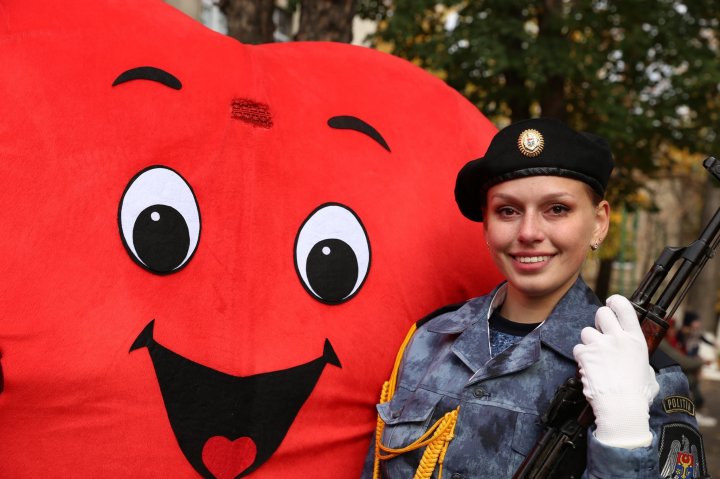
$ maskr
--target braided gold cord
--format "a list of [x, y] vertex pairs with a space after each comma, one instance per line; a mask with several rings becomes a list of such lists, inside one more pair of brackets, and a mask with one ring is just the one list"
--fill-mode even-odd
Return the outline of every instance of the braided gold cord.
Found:
[[[390, 448], [383, 445], [381, 441], [385, 423], [378, 414], [375, 438], [375, 455], [373, 469], [373, 479], [380, 479], [380, 461], [392, 459], [404, 453], [426, 447], [413, 479], [429, 479], [439, 463], [438, 479], [442, 479], [443, 462], [450, 442], [453, 438], [459, 411], [459, 407], [447, 413], [432, 425], [424, 434], [407, 446], [400, 448]], [[405, 338], [397, 355], [395, 363], [390, 379], [384, 383], [381, 393], [380, 403], [385, 403], [391, 400], [397, 386], [397, 380], [399, 368], [405, 349], [415, 331], [414, 325]]]
[[413, 479], [429, 479], [440, 460], [440, 466], [438, 479], [442, 479], [442, 465], [450, 440], [452, 440], [459, 409], [459, 408], [447, 413], [441, 418], [437, 433], [433, 437], [424, 452], [417, 470]]
[[[375, 438], [375, 457], [373, 467], [373, 479], [380, 479], [380, 456], [381, 458], [380, 449], [381, 439], [384, 428], [384, 423], [381, 417], [378, 414], [377, 418]], [[389, 388], [390, 382], [385, 380], [381, 392], [380, 402], [383, 403], [389, 400], [388, 396], [390, 395]]]
[[442, 466], [449, 443], [454, 436], [454, 431], [459, 411], [459, 407], [447, 413], [437, 421], [420, 437], [410, 444], [401, 448], [390, 448], [380, 443], [383, 427], [382, 420], [378, 419], [378, 430], [376, 434], [375, 460], [374, 467], [374, 479], [380, 479], [379, 462], [397, 457], [399, 455], [426, 447], [415, 475], [414, 479], [429, 479], [439, 462], [440, 468], [438, 479], [442, 478]]
[[450, 431], [445, 440], [439, 459], [439, 468], [438, 479], [442, 479], [444, 461], [450, 441], [454, 438], [454, 432], [458, 417], [459, 413], [459, 406], [450, 414], [454, 414], [450, 427]]
[[[384, 383], [381, 393], [380, 403], [384, 403], [390, 401], [395, 392], [399, 368], [405, 349], [416, 329], [416, 325], [413, 324], [403, 341], [396, 356], [394, 366], [389, 380]], [[387, 457], [381, 456], [380, 450], [381, 444], [381, 439], [384, 428], [384, 423], [378, 414], [376, 429], [375, 454], [373, 469], [373, 479], [381, 479], [379, 464], [381, 459], [386, 460], [396, 456], [397, 454]]]

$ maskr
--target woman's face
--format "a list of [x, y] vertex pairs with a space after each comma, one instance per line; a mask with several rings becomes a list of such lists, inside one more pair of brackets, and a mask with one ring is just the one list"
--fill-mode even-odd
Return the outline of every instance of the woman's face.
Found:
[[550, 296], [558, 300], [573, 284], [591, 245], [604, 239], [607, 232], [609, 217], [609, 206], [605, 200], [595, 205], [586, 184], [576, 180], [554, 176], [535, 176], [503, 182], [493, 187], [487, 192], [487, 208], [484, 215], [485, 237], [494, 260], [508, 281], [510, 289], [526, 299], [542, 299]]

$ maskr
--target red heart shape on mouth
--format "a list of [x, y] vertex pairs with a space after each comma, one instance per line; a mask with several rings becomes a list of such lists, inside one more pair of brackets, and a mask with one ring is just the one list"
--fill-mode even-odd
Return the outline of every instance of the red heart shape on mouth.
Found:
[[203, 448], [202, 455], [203, 462], [209, 471], [218, 479], [232, 479], [241, 473], [251, 465], [255, 460], [257, 449], [253, 440], [247, 437], [241, 437], [233, 441], [221, 436], [215, 436], [208, 439]]

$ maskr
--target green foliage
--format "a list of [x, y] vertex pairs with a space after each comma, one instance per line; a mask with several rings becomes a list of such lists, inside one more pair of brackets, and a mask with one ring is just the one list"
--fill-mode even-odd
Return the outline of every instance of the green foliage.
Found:
[[625, 198], [638, 186], [634, 178], [653, 175], [669, 161], [662, 153], [668, 145], [694, 153], [720, 155], [720, 3], [716, 0], [604, 0], [481, 0], [455, 1], [404, 0], [360, 0], [360, 15], [379, 21], [379, 28], [374, 38], [375, 44], [389, 44], [394, 54], [411, 60], [440, 75], [501, 127], [503, 122], [536, 116], [557, 116], [578, 129], [596, 132], [610, 140], [618, 166], [614, 181], [616, 197]]

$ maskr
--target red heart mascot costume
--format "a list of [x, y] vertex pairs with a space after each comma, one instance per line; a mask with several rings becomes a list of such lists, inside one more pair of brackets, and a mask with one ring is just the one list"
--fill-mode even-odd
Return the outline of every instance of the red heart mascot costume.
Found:
[[159, 1], [117, 0], [47, 2], [6, 0], [0, 4], [0, 278], [0, 345], [2, 376], [0, 399], [0, 478], [285, 478], [357, 477], [375, 424], [374, 404], [408, 326], [434, 309], [487, 291], [499, 278], [483, 248], [482, 232], [457, 213], [452, 194], [456, 173], [466, 161], [482, 155], [495, 129], [473, 106], [439, 80], [403, 60], [365, 48], [323, 42], [247, 46], [209, 30]]

